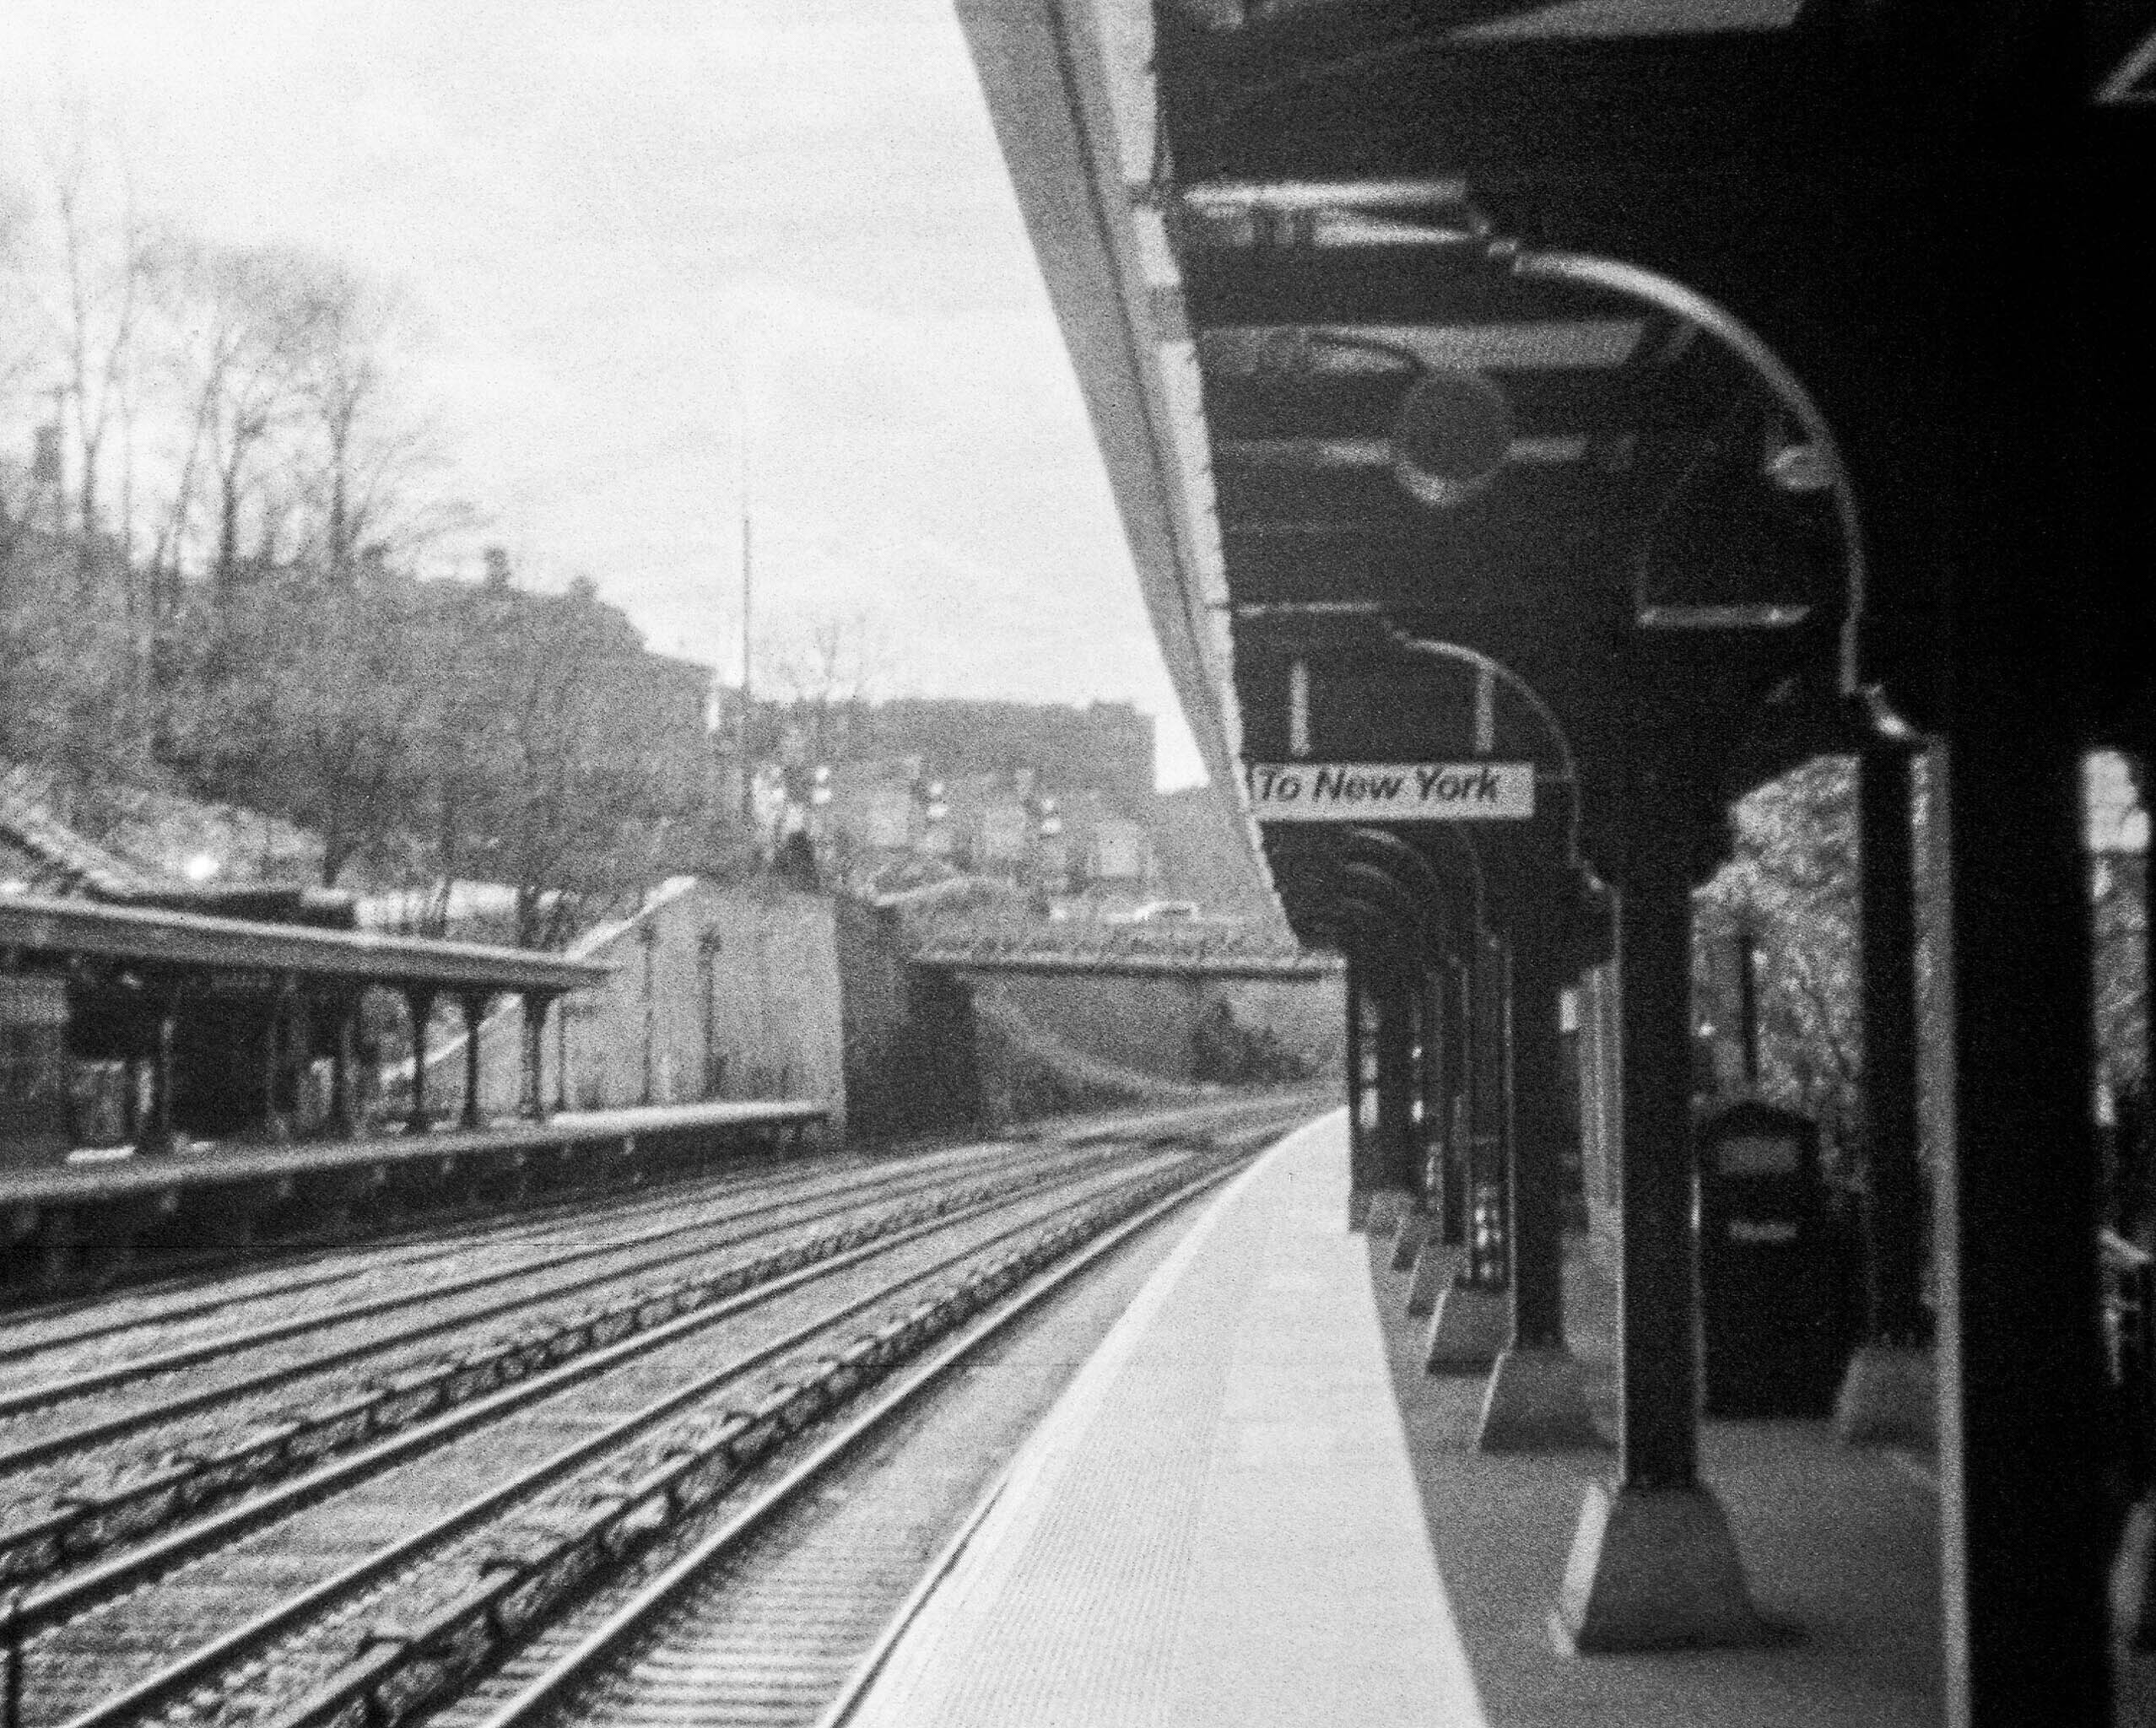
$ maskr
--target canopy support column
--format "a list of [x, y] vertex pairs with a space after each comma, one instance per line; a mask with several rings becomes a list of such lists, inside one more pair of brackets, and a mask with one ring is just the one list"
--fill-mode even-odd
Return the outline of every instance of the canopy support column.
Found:
[[1859, 836], [1863, 1033], [1865, 1336], [1845, 1374], [1835, 1413], [1837, 1433], [1851, 1444], [1928, 1444], [1936, 1431], [1936, 1386], [1926, 1313], [1921, 1295], [1924, 1199], [1918, 1150], [1915, 911], [1910, 755], [1905, 747], [1881, 742], [1865, 749], [1859, 762]]
[[420, 1134], [429, 1131], [426, 1065], [426, 1039], [436, 993], [430, 986], [407, 986], [403, 990], [407, 1007], [413, 1065], [410, 1104], [407, 1126], [409, 1133]]
[[1559, 1001], [1568, 969], [1560, 942], [1548, 928], [1521, 932], [1509, 957], [1514, 1127], [1510, 1161], [1510, 1340], [1495, 1364], [1485, 1397], [1478, 1439], [1478, 1449], [1496, 1453], [1605, 1444], [1591, 1422], [1581, 1365], [1567, 1347], [1564, 1328], [1561, 1177], [1567, 1126], [1560, 1091]]
[[331, 1054], [331, 1090], [327, 1129], [332, 1137], [347, 1138], [355, 1136], [358, 1120], [356, 1045], [356, 1025], [361, 1001], [358, 994], [341, 994], [336, 1000]]
[[1568, 1562], [1559, 1603], [1559, 1624], [1581, 1652], [1618, 1652], [1764, 1642], [1768, 1630], [1753, 1609], [1724, 1509], [1697, 1476], [1697, 1378], [1691, 1164], [1691, 839], [1697, 804], [1653, 767], [1632, 780], [1624, 877], [1616, 885], [1623, 1108], [1618, 1294], [1621, 1426], [1618, 1481], [1591, 1484]]
[[464, 1128], [476, 1131], [481, 1125], [481, 1029], [490, 998], [486, 991], [461, 991], [458, 999], [466, 1032], [463, 1067], [463, 1093], [459, 1124]]
[[1368, 1218], [1370, 1227], [1382, 1233], [1397, 1227], [1406, 1212], [1415, 1189], [1412, 1166], [1414, 1156], [1411, 1107], [1414, 1083], [1412, 985], [1405, 975], [1389, 971], [1372, 993], [1375, 1009], [1376, 1117], [1375, 1143], [1369, 1163], [1371, 1195]]
[[175, 1146], [173, 1103], [180, 984], [176, 980], [165, 986], [158, 1006], [152, 1065], [152, 1091], [149, 1112], [138, 1143], [138, 1152], [143, 1154], [170, 1153]]
[[554, 996], [551, 991], [532, 990], [521, 993], [522, 1056], [521, 1082], [521, 1113], [531, 1120], [543, 1123], [548, 1114], [543, 1072], [544, 1030], [548, 1012]]
[[1504, 1241], [1505, 1164], [1511, 1138], [1510, 1020], [1506, 995], [1509, 955], [1503, 941], [1486, 932], [1474, 934], [1466, 1056], [1468, 1100], [1463, 1177], [1462, 1228], [1464, 1264], [1438, 1301], [1425, 1353], [1426, 1372], [1483, 1374], [1494, 1367], [1510, 1331]]

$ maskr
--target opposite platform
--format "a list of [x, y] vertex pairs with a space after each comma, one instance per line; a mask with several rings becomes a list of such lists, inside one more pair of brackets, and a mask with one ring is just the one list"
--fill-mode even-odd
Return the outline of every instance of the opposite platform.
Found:
[[1153, 1278], [1016, 1460], [993, 1506], [847, 1721], [967, 1728], [1337, 1722], [1479, 1725], [1483, 1714], [1428, 1536], [1390, 1377], [1362, 1237], [1347, 1233], [1344, 1112], [1289, 1135], [1215, 1203]]

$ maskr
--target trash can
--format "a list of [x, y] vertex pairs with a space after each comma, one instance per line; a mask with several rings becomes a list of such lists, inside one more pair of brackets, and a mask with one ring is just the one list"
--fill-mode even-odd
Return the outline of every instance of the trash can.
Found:
[[1830, 1414], [1843, 1365], [1845, 1321], [1839, 1239], [1830, 1215], [1815, 1125], [1802, 1115], [1747, 1099], [1721, 1109], [1701, 1120], [1696, 1131], [1695, 1191], [1703, 1406], [1710, 1418], [1813, 1417]]

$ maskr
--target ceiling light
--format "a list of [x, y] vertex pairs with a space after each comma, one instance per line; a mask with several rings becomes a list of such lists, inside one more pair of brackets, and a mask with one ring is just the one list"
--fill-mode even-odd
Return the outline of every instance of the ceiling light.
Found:
[[1392, 471], [1402, 487], [1424, 505], [1438, 509], [1456, 508], [1485, 489], [1504, 464], [1514, 435], [1511, 412], [1504, 392], [1484, 374], [1463, 370], [1427, 370], [1409, 387], [1399, 409], [1391, 434]]

